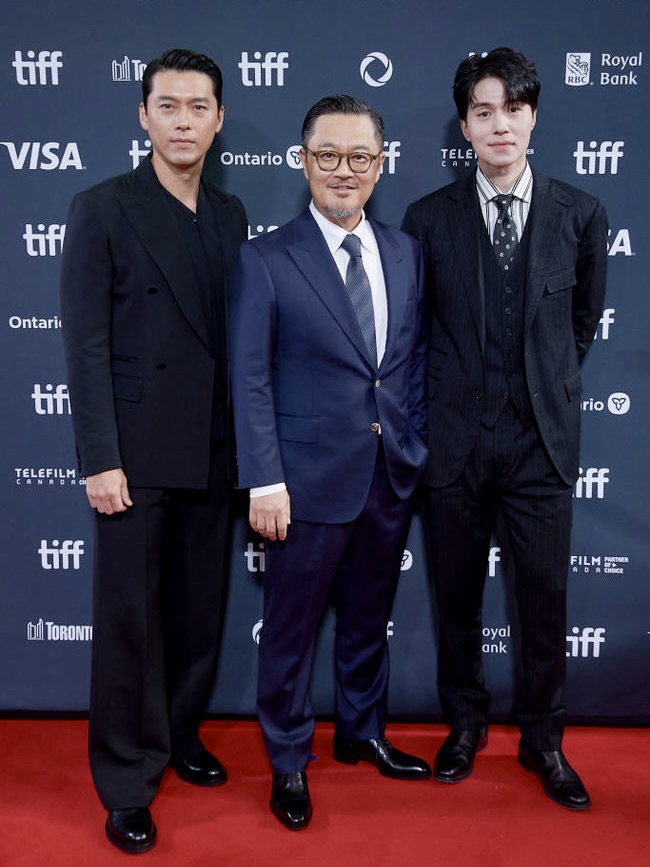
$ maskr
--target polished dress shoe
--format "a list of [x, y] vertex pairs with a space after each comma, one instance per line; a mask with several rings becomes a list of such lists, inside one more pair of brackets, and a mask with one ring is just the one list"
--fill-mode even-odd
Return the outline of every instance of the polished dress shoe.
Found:
[[174, 758], [173, 763], [179, 777], [185, 781], [194, 785], [211, 787], [221, 785], [227, 781], [227, 771], [216, 758], [204, 748], [196, 753], [180, 758]]
[[472, 773], [476, 754], [484, 749], [487, 744], [487, 728], [481, 728], [478, 732], [453, 728], [437, 753], [434, 772], [434, 777], [437, 781], [447, 783], [456, 783], [466, 778]]
[[527, 770], [535, 773], [540, 780], [546, 794], [555, 801], [568, 809], [577, 810], [583, 810], [591, 807], [591, 800], [579, 776], [570, 765], [561, 750], [545, 751], [532, 750], [520, 742], [518, 758], [519, 763]]
[[147, 807], [118, 809], [110, 811], [105, 826], [106, 834], [110, 842], [123, 851], [128, 853], [135, 854], [149, 850], [156, 843], [157, 830]]
[[419, 758], [405, 753], [395, 748], [385, 737], [362, 740], [351, 740], [335, 734], [334, 739], [334, 759], [345, 764], [356, 764], [360, 761], [365, 761], [374, 765], [383, 776], [404, 780], [427, 779], [431, 776], [431, 768], [425, 761]]
[[283, 825], [292, 830], [300, 830], [307, 826], [312, 816], [312, 808], [305, 771], [287, 774], [274, 774], [271, 794], [270, 807], [273, 813]]

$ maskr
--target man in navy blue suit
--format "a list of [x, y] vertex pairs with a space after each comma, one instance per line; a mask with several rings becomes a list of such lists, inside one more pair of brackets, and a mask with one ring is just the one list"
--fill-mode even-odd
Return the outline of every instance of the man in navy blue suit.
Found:
[[426, 333], [423, 314], [423, 275], [420, 248], [413, 238], [364, 216], [363, 209], [382, 171], [384, 130], [381, 118], [363, 102], [347, 95], [322, 99], [309, 110], [303, 125], [301, 159], [312, 197], [308, 210], [279, 230], [242, 245], [230, 319], [232, 380], [240, 487], [251, 488], [250, 523], [267, 541], [263, 626], [259, 654], [258, 713], [274, 775], [270, 809], [289, 829], [305, 828], [312, 814], [306, 775], [314, 726], [309, 687], [317, 629], [330, 592], [337, 610], [335, 759], [344, 763], [371, 762], [384, 776], [423, 780], [432, 774], [426, 762], [395, 749], [385, 737], [388, 654], [386, 631], [411, 517], [413, 494], [426, 463], [425, 400]]
[[601, 202], [580, 190], [532, 171], [525, 156], [536, 119], [540, 83], [533, 63], [513, 49], [503, 48], [462, 61], [455, 76], [454, 95], [462, 132], [478, 156], [477, 172], [410, 205], [402, 226], [423, 244], [432, 317], [428, 370], [430, 419], [425, 501], [439, 616], [439, 693], [446, 718], [453, 728], [436, 756], [435, 779], [455, 784], [471, 773], [476, 752], [486, 745], [489, 696], [482, 673], [481, 605], [491, 539], [497, 509], [501, 512], [513, 558], [516, 600], [521, 628], [521, 686], [516, 717], [521, 733], [519, 763], [538, 775], [548, 796], [568, 808], [579, 810], [591, 806], [587, 791], [561, 750], [565, 718], [566, 593], [573, 487], [578, 474], [581, 368], [601, 315], [605, 287], [607, 219]]

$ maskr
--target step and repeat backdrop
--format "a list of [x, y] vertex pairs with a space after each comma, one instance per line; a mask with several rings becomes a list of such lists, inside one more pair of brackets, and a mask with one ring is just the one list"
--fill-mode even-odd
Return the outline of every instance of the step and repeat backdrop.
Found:
[[[297, 154], [305, 110], [325, 94], [350, 93], [367, 100], [386, 120], [385, 165], [368, 210], [376, 217], [398, 226], [408, 203], [474, 169], [476, 156], [460, 134], [450, 93], [454, 72], [462, 57], [507, 44], [535, 59], [542, 82], [538, 121], [531, 143], [530, 162], [540, 170], [602, 198], [610, 219], [608, 295], [596, 339], [584, 369], [582, 466], [576, 486], [567, 637], [568, 712], [573, 721], [650, 721], [650, 460], [647, 453], [650, 412], [649, 194], [650, 22], [646, 0], [504, 0], [497, 6], [478, 0], [125, 0], [93, 4], [79, 0], [4, 0], [0, 14], [0, 81], [3, 108], [0, 132], [2, 267], [0, 271], [0, 548], [0, 712], [84, 712], [87, 707], [91, 627], [92, 522], [83, 481], [76, 474], [57, 284], [68, 203], [75, 192], [135, 167], [151, 146], [138, 122], [141, 75], [146, 62], [170, 47], [189, 47], [214, 57], [224, 72], [225, 125], [209, 156], [209, 173], [221, 186], [241, 197], [248, 212], [250, 237], [271, 231], [297, 214], [309, 201]], [[388, 630], [391, 653], [390, 713], [395, 717], [436, 718], [440, 712], [436, 692], [435, 618], [420, 521], [416, 516], [403, 559], [400, 586]], [[219, 673], [209, 709], [216, 714], [254, 714], [257, 646], [261, 624], [261, 589], [265, 566], [263, 542], [247, 529], [242, 499], [233, 530], [229, 592]], [[508, 593], [508, 554], [496, 537], [491, 551], [484, 618], [484, 660], [496, 717], [506, 719], [512, 711], [518, 636]], [[332, 613], [322, 625], [312, 694], [317, 711], [327, 715], [333, 709]]]

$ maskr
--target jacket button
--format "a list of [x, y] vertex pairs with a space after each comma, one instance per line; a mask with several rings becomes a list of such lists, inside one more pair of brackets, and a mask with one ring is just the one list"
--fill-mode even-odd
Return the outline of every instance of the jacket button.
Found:
[[161, 362], [156, 365], [156, 369], [161, 370], [162, 370], [166, 369], [167, 365], [166, 363], [162, 362]]
[[149, 286], [147, 290], [148, 294], [156, 294], [158, 291], [157, 287], [153, 286]]
[[475, 399], [478, 401], [482, 400], [483, 398], [483, 393], [478, 393], [475, 395]]
[[380, 431], [380, 424], [377, 422], [375, 422], [370, 425], [370, 431], [374, 433], [376, 433]]
[[374, 384], [375, 388], [379, 388], [381, 384], [381, 380], [379, 379], [377, 379]]

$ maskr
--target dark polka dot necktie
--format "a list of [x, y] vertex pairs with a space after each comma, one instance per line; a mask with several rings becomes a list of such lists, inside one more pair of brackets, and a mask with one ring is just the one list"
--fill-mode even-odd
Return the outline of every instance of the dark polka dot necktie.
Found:
[[498, 214], [494, 229], [492, 242], [494, 251], [503, 270], [508, 271], [518, 244], [517, 231], [510, 210], [514, 195], [497, 195], [493, 200], [498, 208]]

